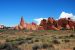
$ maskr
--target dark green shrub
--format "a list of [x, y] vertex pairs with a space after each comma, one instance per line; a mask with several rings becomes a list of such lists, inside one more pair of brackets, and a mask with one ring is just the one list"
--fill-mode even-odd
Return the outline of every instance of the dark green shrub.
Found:
[[52, 43], [51, 45], [50, 43], [49, 47], [53, 47]]
[[66, 43], [71, 41], [67, 39], [63, 41]]
[[5, 46], [5, 44], [0, 44], [0, 49], [3, 49]]
[[46, 49], [50, 46], [48, 44], [44, 44], [43, 43], [42, 48]]
[[34, 50], [38, 50], [40, 47], [37, 45], [36, 45], [31, 48]]
[[65, 38], [69, 38], [69, 36], [65, 36]]
[[53, 40], [52, 43], [56, 44], [60, 44], [61, 43], [57, 40]]
[[1, 44], [0, 46], [0, 50], [20, 50], [20, 48], [19, 48], [16, 46], [15, 46], [10, 43], [4, 43], [6, 44]]
[[25, 40], [20, 40], [22, 41], [17, 41], [18, 43], [18, 45], [20, 45], [26, 42], [23, 41]]
[[15, 40], [6, 39], [6, 42], [11, 42]]
[[73, 50], [75, 50], [75, 47], [73, 47]]
[[31, 36], [30, 38], [26, 38], [26, 40], [31, 40], [32, 38]]
[[14, 39], [17, 41], [25, 40], [22, 38], [17, 38], [19, 39]]
[[4, 29], [0, 29], [0, 32], [4, 32], [5, 30]]
[[33, 42], [33, 40], [28, 40], [27, 42], [28, 44], [32, 44]]
[[38, 38], [37, 40], [36, 38], [35, 42], [39, 42]]
[[75, 35], [71, 34], [70, 37], [75, 37]]

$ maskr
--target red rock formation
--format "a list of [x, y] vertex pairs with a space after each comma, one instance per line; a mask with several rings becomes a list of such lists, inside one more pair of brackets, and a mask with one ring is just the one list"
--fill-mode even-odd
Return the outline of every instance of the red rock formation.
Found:
[[39, 25], [38, 30], [46, 30], [42, 27], [44, 26], [40, 26]]
[[29, 30], [37, 30], [38, 29], [38, 25], [32, 24], [27, 24], [26, 29]]
[[57, 28], [58, 24], [57, 26], [57, 21], [52, 18], [49, 17], [47, 23], [47, 29], [50, 30], [60, 30]]
[[48, 20], [47, 24], [50, 25], [48, 24], [53, 24], [54, 19], [49, 17]]
[[74, 29], [74, 25], [75, 25], [74, 21], [72, 21], [69, 17], [68, 19], [68, 24], [70, 27], [70, 29]]
[[14, 28], [18, 30], [25, 29], [26, 29], [26, 25], [24, 21], [24, 20], [22, 15], [21, 20], [19, 25]]
[[15, 27], [15, 29], [20, 30], [24, 29], [29, 30], [37, 30], [38, 29], [38, 25], [37, 27], [36, 23], [32, 22], [31, 24], [25, 23], [23, 17], [21, 17], [21, 20], [19, 25]]
[[53, 26], [54, 28], [53, 23], [54, 20], [53, 19], [49, 17], [47, 23], [47, 30], [48, 30], [52, 29], [53, 31]]
[[47, 23], [46, 19], [43, 19], [40, 24], [40, 25], [42, 28], [42, 29], [46, 30], [47, 28]]
[[41, 21], [40, 25], [38, 29], [41, 30], [60, 30], [56, 27], [58, 27], [58, 22], [52, 18], [49, 17], [47, 21], [46, 19], [41, 20]]
[[58, 26], [63, 27], [60, 29], [65, 28], [66, 30], [66, 26], [68, 25], [68, 20], [66, 18], [62, 18], [58, 20]]
[[15, 29], [20, 30], [24, 29], [31, 30], [59, 30], [63, 28], [68, 29], [73, 29], [74, 31], [75, 27], [75, 21], [72, 21], [69, 17], [68, 19], [64, 18], [62, 18], [58, 20], [54, 20], [54, 19], [49, 17], [47, 21], [46, 19], [41, 20], [41, 22], [39, 26], [35, 23], [33, 21], [31, 24], [25, 23], [23, 17], [21, 17], [21, 20], [19, 25], [15, 27]]
[[63, 28], [60, 29], [64, 28], [67, 29], [73, 29], [73, 31], [75, 27], [73, 26], [75, 25], [74, 22], [75, 21], [72, 21], [69, 17], [68, 19], [64, 18], [62, 18], [58, 20], [58, 25]]
[[36, 23], [33, 22], [30, 24], [34, 25], [38, 25]]
[[20, 25], [23, 26], [24, 26], [25, 23], [23, 17], [21, 17]]

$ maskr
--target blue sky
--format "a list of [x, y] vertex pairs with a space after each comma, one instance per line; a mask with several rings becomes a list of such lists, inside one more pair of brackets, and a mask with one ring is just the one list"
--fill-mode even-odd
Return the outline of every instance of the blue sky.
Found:
[[55, 19], [58, 19], [60, 15], [63, 11], [69, 13], [71, 13], [75, 15], [75, 0], [0, 0], [0, 24], [2, 24], [8, 26], [13, 26], [19, 24], [19, 23], [21, 16], [24, 16], [24, 20], [29, 23], [35, 21], [33, 22], [37, 22], [33, 19], [42, 18], [47, 18], [51, 16], [52, 17]]

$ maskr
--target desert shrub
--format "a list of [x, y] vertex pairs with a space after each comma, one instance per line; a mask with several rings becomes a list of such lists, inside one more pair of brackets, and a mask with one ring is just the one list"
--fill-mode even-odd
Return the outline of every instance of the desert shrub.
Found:
[[32, 37], [28, 37], [30, 38], [26, 38], [26, 40], [32, 40]]
[[0, 49], [3, 49], [5, 46], [5, 44], [0, 44]]
[[32, 44], [33, 42], [33, 40], [28, 40], [27, 42], [28, 44]]
[[14, 39], [17, 41], [25, 40], [22, 38], [17, 38], [19, 39]]
[[53, 36], [53, 39], [57, 39], [57, 37], [55, 36]]
[[41, 46], [35, 45], [31, 48], [34, 50], [38, 50], [40, 47]]
[[67, 39], [66, 39], [63, 41], [66, 43], [71, 41]]
[[49, 44], [49, 47], [53, 47], [53, 45], [51, 44]]
[[39, 42], [38, 38], [37, 40], [36, 38], [35, 42]]
[[54, 46], [51, 44], [47, 43], [43, 43], [41, 47], [42, 49], [53, 50], [54, 50]]
[[20, 45], [26, 42], [23, 40], [19, 41], [17, 41], [18, 45]]
[[10, 43], [6, 43], [4, 49], [11, 50], [13, 49], [13, 45]]
[[33, 43], [32, 37], [28, 37], [30, 38], [26, 38], [24, 41], [29, 44]]
[[59, 35], [59, 39], [62, 39], [64, 37], [60, 36]]
[[47, 44], [42, 44], [42, 48], [46, 49], [47, 48], [50, 46]]
[[7, 38], [6, 42], [8, 42], [12, 44], [13, 45], [19, 45], [25, 42], [23, 41], [25, 40], [17, 40], [19, 39], [15, 40], [17, 39], [13, 40], [8, 40]]
[[67, 39], [71, 38], [67, 35], [65, 36], [58, 37], [61, 39]]
[[13, 42], [8, 42], [11, 43], [13, 45], [18, 45], [19, 42], [17, 41], [11, 41]]
[[65, 38], [69, 38], [69, 36], [64, 36]]
[[75, 47], [73, 47], [73, 50], [75, 50]]
[[6, 42], [11, 42], [15, 40], [6, 39]]
[[0, 32], [4, 32], [5, 30], [4, 29], [0, 29]]
[[70, 37], [75, 37], [75, 35], [71, 34]]
[[4, 43], [6, 44], [1, 44], [0, 46], [0, 50], [21, 50], [19, 48], [14, 46], [10, 43]]
[[52, 43], [56, 44], [60, 44], [61, 43], [57, 40], [53, 40]]

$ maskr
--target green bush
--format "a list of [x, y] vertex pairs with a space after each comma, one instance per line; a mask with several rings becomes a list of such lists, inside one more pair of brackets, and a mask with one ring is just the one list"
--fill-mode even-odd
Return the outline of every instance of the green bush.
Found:
[[50, 46], [48, 44], [42, 44], [42, 48], [46, 49]]
[[35, 45], [32, 47], [32, 50], [38, 50], [40, 47], [41, 46]]
[[75, 47], [73, 47], [73, 50], [75, 50]]
[[69, 39], [65, 39], [64, 42], [66, 43], [71, 41]]
[[61, 43], [57, 40], [53, 40], [52, 43], [56, 44], [60, 44]]

